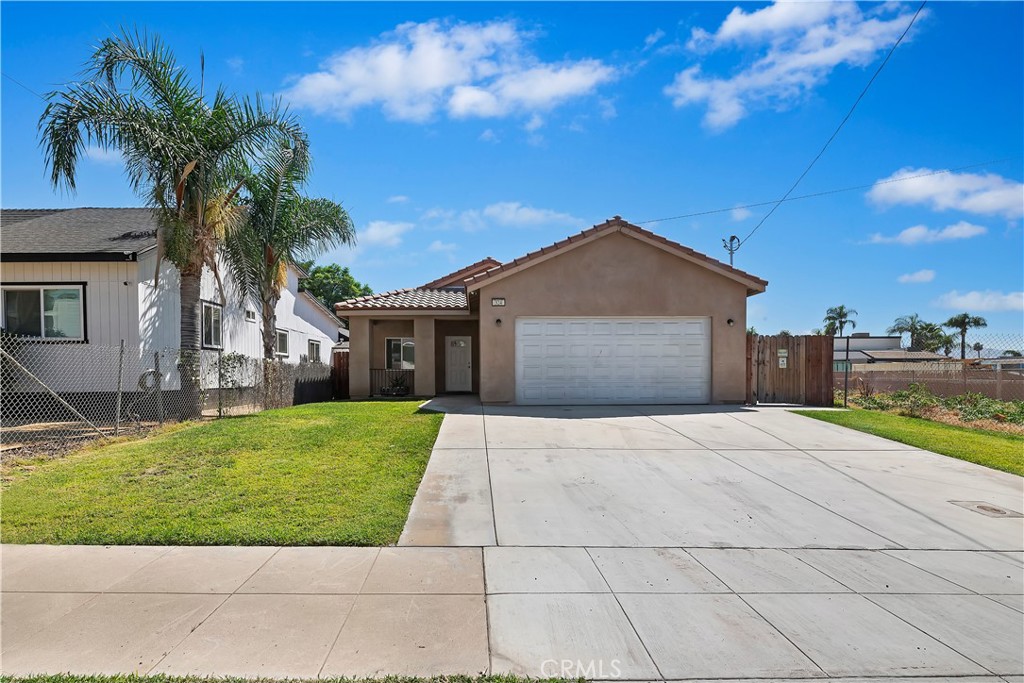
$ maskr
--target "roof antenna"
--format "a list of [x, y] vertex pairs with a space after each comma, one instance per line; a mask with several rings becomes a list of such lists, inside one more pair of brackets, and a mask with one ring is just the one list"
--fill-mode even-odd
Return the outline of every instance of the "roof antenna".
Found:
[[733, 264], [735, 252], [741, 247], [741, 241], [736, 235], [732, 235], [728, 240], [723, 239], [722, 241], [724, 249], [729, 253], [729, 261], [731, 267]]

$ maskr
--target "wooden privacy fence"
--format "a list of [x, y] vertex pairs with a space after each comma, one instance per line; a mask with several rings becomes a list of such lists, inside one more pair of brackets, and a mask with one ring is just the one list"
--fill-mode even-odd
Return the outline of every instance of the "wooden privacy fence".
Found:
[[818, 335], [798, 336], [771, 336], [747, 335], [747, 395], [749, 404], [768, 403], [781, 403], [817, 406], [833, 406], [833, 337]]

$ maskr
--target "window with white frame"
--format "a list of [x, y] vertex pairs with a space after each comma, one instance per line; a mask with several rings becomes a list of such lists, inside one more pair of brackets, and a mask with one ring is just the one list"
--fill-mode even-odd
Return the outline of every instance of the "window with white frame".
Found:
[[7, 333], [56, 340], [85, 341], [84, 310], [84, 285], [55, 285], [6, 285], [2, 287], [3, 316], [3, 328]]
[[202, 302], [202, 343], [204, 347], [222, 349], [222, 309], [219, 305], [207, 302]]
[[396, 369], [413, 370], [415, 365], [415, 347], [413, 338], [386, 338], [386, 369]]
[[246, 322], [255, 323], [257, 320], [256, 311], [249, 309], [245, 309], [245, 318]]
[[289, 356], [289, 338], [287, 330], [276, 330], [276, 342], [275, 353], [280, 356]]
[[321, 358], [320, 354], [321, 350], [321, 342], [317, 340], [308, 340], [308, 352], [307, 357], [310, 362], [320, 362]]

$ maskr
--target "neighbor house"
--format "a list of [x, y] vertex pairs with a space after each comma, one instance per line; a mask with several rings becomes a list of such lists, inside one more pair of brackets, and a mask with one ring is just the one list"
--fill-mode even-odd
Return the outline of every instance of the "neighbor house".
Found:
[[[59, 352], [66, 358], [72, 345], [117, 348], [123, 340], [129, 353], [144, 354], [180, 347], [180, 311], [178, 271], [166, 260], [161, 263], [157, 285], [156, 223], [152, 210], [125, 208], [0, 210], [0, 318], [4, 332], [43, 342], [62, 342]], [[307, 359], [329, 364], [332, 347], [339, 341], [340, 321], [328, 308], [299, 286], [303, 273], [293, 266], [288, 273], [288, 284], [276, 309], [277, 358], [294, 364]], [[262, 358], [261, 318], [255, 304], [243, 301], [224, 268], [225, 296], [223, 301], [212, 273], [204, 272], [201, 285], [201, 336], [203, 349]], [[66, 374], [42, 377], [49, 387], [62, 391], [107, 391], [109, 386], [69, 386], [83, 379]], [[43, 362], [41, 372], [48, 372]]]
[[334, 305], [338, 315], [348, 319], [350, 335], [349, 376], [351, 397], [411, 393], [422, 396], [460, 392], [476, 393], [485, 404], [743, 403], [745, 398], [746, 297], [766, 291], [766, 281], [615, 217], [579, 234], [506, 263], [487, 258], [422, 286], [348, 300]]

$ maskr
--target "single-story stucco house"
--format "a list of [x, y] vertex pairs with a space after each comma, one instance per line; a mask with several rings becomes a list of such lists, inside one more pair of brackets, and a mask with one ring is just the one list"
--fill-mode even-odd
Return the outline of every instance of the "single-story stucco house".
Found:
[[388, 292], [336, 303], [336, 314], [349, 320], [350, 342], [349, 375], [351, 397], [413, 394], [421, 396], [460, 392], [477, 393], [486, 404], [743, 403], [746, 395], [746, 299], [764, 291], [768, 282], [615, 217], [578, 234], [506, 263], [487, 258], [420, 287]]

